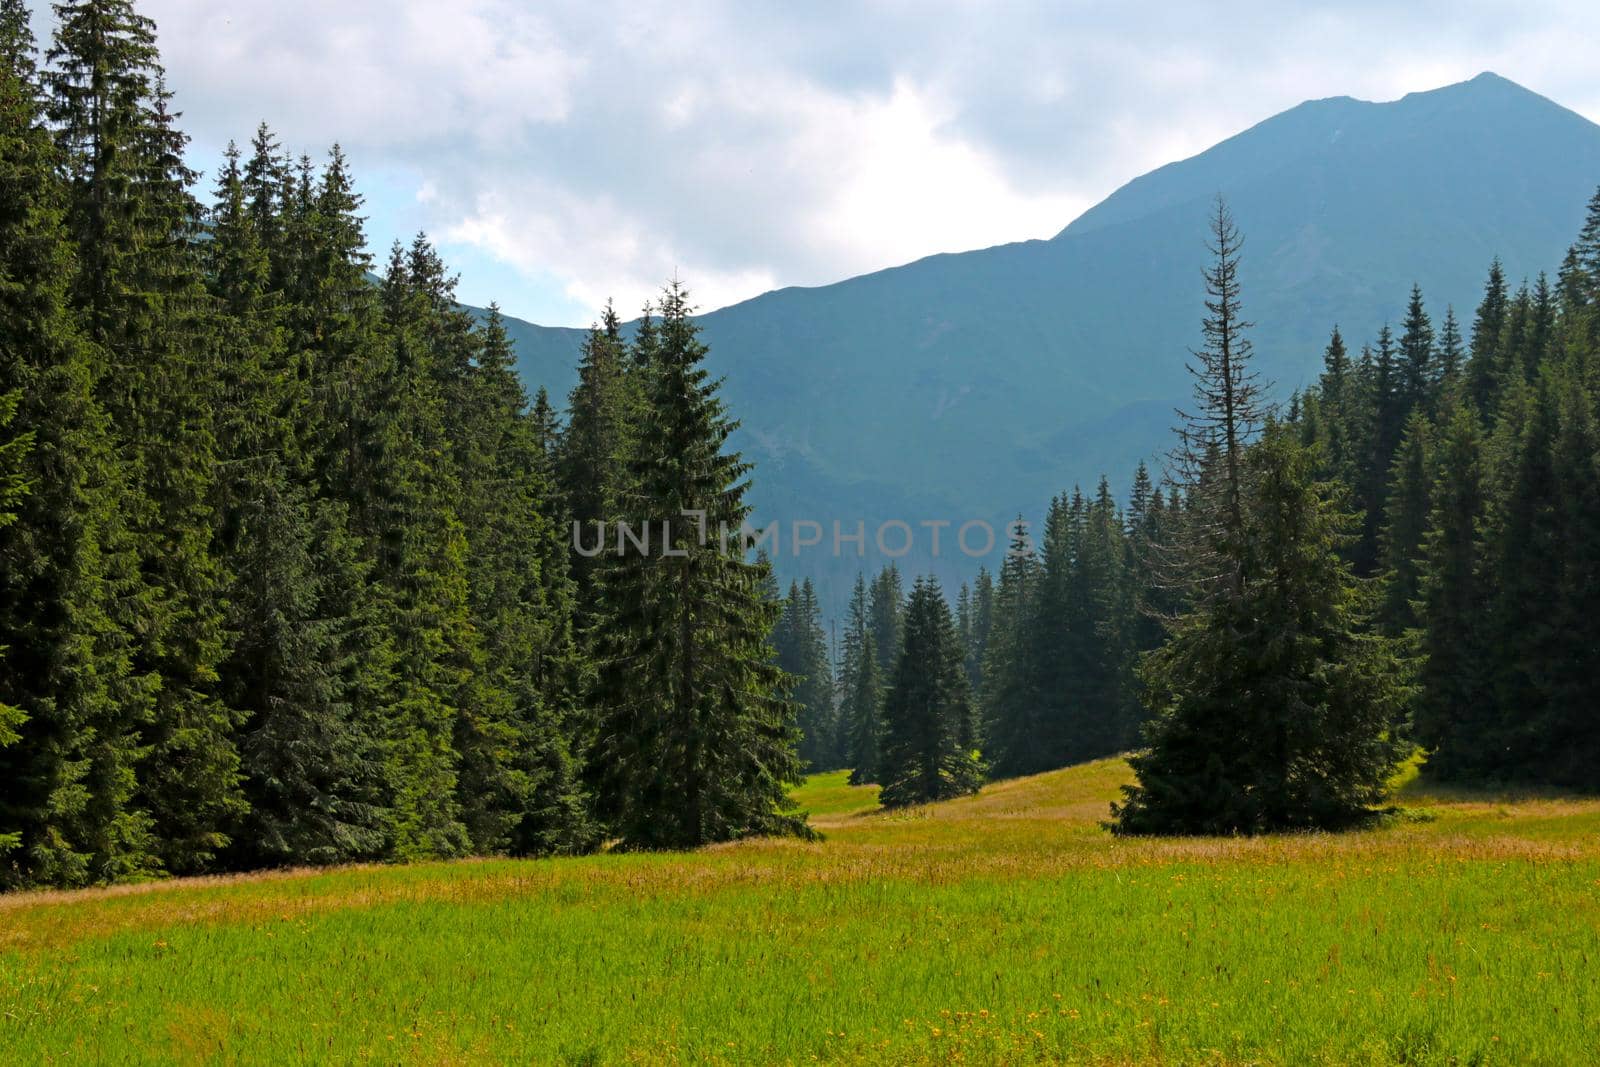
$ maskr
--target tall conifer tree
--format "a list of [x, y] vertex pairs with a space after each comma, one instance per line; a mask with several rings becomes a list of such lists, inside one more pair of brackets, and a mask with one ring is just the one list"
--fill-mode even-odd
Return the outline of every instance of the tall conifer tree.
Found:
[[1032, 627], [1041, 586], [1041, 564], [1028, 539], [1025, 523], [1019, 518], [1013, 525], [995, 596], [995, 622], [986, 654], [982, 717], [985, 747], [992, 772], [1000, 776], [1026, 773], [1032, 763], [1031, 742], [1040, 729], [1038, 686], [1034, 671]]
[[469, 545], [469, 594], [474, 628], [483, 643], [483, 671], [491, 687], [511, 700], [509, 710], [495, 733], [510, 751], [467, 766], [469, 774], [488, 779], [504, 822], [497, 839], [478, 843], [530, 853], [582, 851], [595, 842], [581, 785], [579, 759], [589, 730], [581, 718], [580, 677], [572, 627], [573, 595], [567, 571], [565, 532], [552, 519], [549, 497], [554, 493], [542, 430], [527, 410], [526, 396], [516, 374], [513, 350], [497, 308], [491, 306], [487, 320], [473, 336], [475, 351], [458, 394], [463, 405], [450, 418], [462, 460], [461, 495]]
[[1453, 306], [1447, 306], [1445, 318], [1440, 332], [1437, 350], [1437, 374], [1440, 391], [1452, 388], [1458, 380], [1464, 368], [1466, 356], [1463, 340]]
[[1460, 778], [1483, 766], [1483, 753], [1476, 748], [1492, 715], [1485, 683], [1480, 525], [1484, 507], [1479, 419], [1464, 398], [1458, 396], [1443, 413], [1435, 449], [1435, 471], [1428, 530], [1423, 542], [1420, 597], [1422, 625], [1418, 693], [1414, 721], [1415, 736], [1430, 750], [1429, 771], [1445, 778]]
[[1400, 363], [1399, 405], [1402, 419], [1407, 419], [1414, 410], [1428, 410], [1438, 377], [1434, 332], [1430, 318], [1426, 312], [1420, 287], [1413, 285], [1401, 336], [1399, 341]]
[[598, 605], [593, 548], [605, 542], [608, 525], [626, 518], [622, 512], [630, 460], [630, 420], [640, 414], [624, 375], [626, 354], [616, 316], [608, 306], [605, 321], [591, 328], [582, 348], [577, 382], [569, 397], [567, 426], [560, 440], [559, 467], [563, 497], [570, 514], [574, 544], [571, 566], [577, 585], [580, 625], [586, 628], [596, 621]]
[[375, 767], [381, 759], [371, 721], [362, 721], [349, 674], [365, 650], [373, 623], [358, 607], [365, 595], [367, 569], [358, 562], [358, 547], [344, 529], [344, 514], [313, 499], [298, 425], [307, 397], [284, 344], [282, 297], [272, 286], [271, 258], [259, 227], [266, 215], [251, 212], [236, 152], [230, 149], [220, 176], [205, 254], [217, 309], [219, 478], [216, 549], [230, 564], [228, 596], [230, 651], [220, 668], [223, 695], [242, 717], [236, 734], [248, 812], [241, 813], [231, 852], [234, 862], [247, 864], [328, 863], [382, 855], [384, 814]]
[[1224, 200], [1219, 195], [1213, 209], [1208, 247], [1213, 261], [1204, 273], [1205, 301], [1201, 347], [1192, 351], [1189, 369], [1193, 385], [1193, 410], [1179, 412], [1178, 443], [1171, 457], [1172, 475], [1188, 496], [1191, 520], [1176, 528], [1185, 543], [1173, 556], [1183, 572], [1172, 579], [1192, 583], [1196, 597], [1237, 596], [1240, 581], [1239, 562], [1228, 546], [1237, 543], [1243, 528], [1246, 490], [1244, 452], [1259, 430], [1265, 412], [1264, 387], [1255, 371], [1249, 331], [1253, 324], [1244, 318], [1240, 267], [1243, 239]]
[[850, 726], [850, 758], [851, 762], [850, 785], [860, 785], [879, 781], [881, 774], [881, 757], [883, 680], [878, 665], [872, 630], [863, 630], [858, 648], [858, 667], [851, 675], [844, 695]]
[[148, 816], [132, 804], [142, 722], [151, 702], [153, 680], [133, 674], [120, 603], [139, 594], [138, 560], [123, 518], [125, 470], [115, 459], [109, 423], [93, 395], [95, 351], [78, 332], [67, 300], [76, 265], [64, 226], [65, 196], [57, 177], [57, 149], [43, 122], [27, 9], [17, 0], [0, 1], [0, 323], [0, 394], [14, 405], [11, 461], [27, 493], [2, 509], [16, 516], [0, 533], [0, 645], [0, 693], [13, 709], [9, 729], [17, 738], [0, 752], [0, 835], [14, 846], [0, 858], [0, 887], [34, 883], [76, 885], [148, 873], [154, 861]]
[[120, 626], [136, 636], [133, 670], [147, 679], [152, 703], [141, 716], [141, 742], [149, 754], [139, 767], [137, 805], [151, 813], [162, 864], [176, 873], [201, 869], [226, 842], [225, 826], [242, 811], [237, 753], [231, 739], [236, 717], [217, 697], [217, 669], [226, 652], [221, 596], [225, 575], [211, 552], [210, 506], [216, 478], [216, 367], [212, 359], [196, 238], [199, 210], [188, 189], [194, 177], [182, 161], [186, 138], [175, 126], [155, 44], [154, 25], [126, 0], [83, 0], [56, 5], [58, 24], [45, 83], [69, 188], [67, 224], [80, 252], [73, 296], [89, 339], [98, 347], [104, 368], [96, 386], [132, 487], [123, 506], [136, 542], [144, 584], [138, 595], [119, 600]]
[[937, 801], [977, 791], [982, 779], [982, 766], [977, 750], [977, 718], [970, 699], [960, 648], [950, 611], [937, 585], [930, 579], [917, 579], [906, 608], [903, 646], [884, 698], [880, 772], [882, 783], [880, 801], [886, 808]]
[[1560, 421], [1552, 382], [1542, 378], [1535, 387], [1514, 381], [1490, 442], [1490, 481], [1485, 562], [1495, 581], [1485, 606], [1490, 662], [1490, 699], [1497, 716], [1479, 740], [1490, 757], [1484, 772], [1503, 779], [1537, 779], [1543, 774], [1544, 677], [1562, 645], [1551, 603], [1561, 585], [1565, 551], [1557, 502], [1562, 498], [1554, 456]]
[[1173, 624], [1171, 640], [1143, 662], [1151, 717], [1146, 726], [1147, 748], [1130, 759], [1138, 780], [1114, 809], [1115, 829], [1123, 833], [1226, 833], [1337, 825], [1360, 816], [1379, 800], [1399, 752], [1394, 739], [1405, 691], [1397, 679], [1400, 667], [1386, 639], [1367, 633], [1371, 610], [1340, 551], [1353, 523], [1328, 487], [1314, 482], [1313, 459], [1290, 428], [1274, 426], [1248, 451], [1243, 446], [1260, 415], [1256, 392], [1229, 389], [1229, 382], [1252, 383], [1248, 347], [1226, 323], [1240, 323], [1237, 245], [1225, 208], [1219, 204], [1214, 220], [1205, 355], [1194, 369], [1199, 410], [1182, 429], [1179, 470], [1191, 474], [1183, 568], [1191, 608]]
[[1414, 604], [1419, 592], [1420, 572], [1419, 559], [1430, 510], [1429, 492], [1433, 471], [1431, 448], [1431, 423], [1419, 409], [1413, 412], [1392, 465], [1389, 479], [1391, 484], [1381, 542], [1384, 590], [1379, 615], [1380, 624], [1390, 636], [1401, 637], [1417, 624]]
[[1121, 833], [1231, 833], [1344, 826], [1366, 814], [1380, 800], [1401, 751], [1395, 737], [1405, 696], [1399, 665], [1387, 640], [1367, 632], [1370, 610], [1337, 546], [1352, 524], [1325, 486], [1313, 483], [1311, 456], [1280, 426], [1248, 453], [1249, 503], [1239, 551], [1240, 594], [1214, 599], [1177, 622], [1170, 642], [1146, 661], [1145, 677], [1153, 702], [1147, 749], [1130, 759], [1138, 779], [1114, 810], [1114, 828]]
[[994, 582], [992, 576], [985, 566], [980, 568], [973, 584], [969, 604], [970, 619], [966, 634], [966, 667], [973, 699], [976, 703], [983, 689], [983, 669], [994, 618]]
[[1508, 288], [1501, 263], [1497, 257], [1491, 264], [1483, 295], [1475, 315], [1470, 342], [1470, 352], [1466, 369], [1467, 398], [1482, 416], [1491, 410], [1496, 391], [1499, 387], [1499, 351], [1508, 311]]
[[891, 562], [876, 576], [869, 589], [868, 614], [874, 637], [874, 644], [881, 672], [888, 674], [898, 657], [904, 606], [904, 591], [901, 576], [897, 567]]
[[[649, 385], [648, 446], [633, 456], [627, 514], [637, 523], [647, 523], [655, 544], [648, 550], [630, 550], [609, 560], [602, 581], [606, 617], [598, 632], [599, 677], [594, 697], [601, 712], [596, 758], [603, 771], [601, 810], [624, 845], [637, 848], [689, 847], [756, 834], [808, 834], [803, 816], [787, 813], [786, 788], [800, 779], [793, 706], [781, 691], [782, 675], [771, 661], [766, 641], [777, 610], [759, 592], [764, 569], [746, 562], [736, 538], [750, 508], [743, 500], [749, 465], [724, 447], [734, 424], [703, 366], [706, 350], [692, 321], [686, 292], [676, 281], [664, 293]], [[725, 547], [719, 535], [724, 528], [732, 532]]]

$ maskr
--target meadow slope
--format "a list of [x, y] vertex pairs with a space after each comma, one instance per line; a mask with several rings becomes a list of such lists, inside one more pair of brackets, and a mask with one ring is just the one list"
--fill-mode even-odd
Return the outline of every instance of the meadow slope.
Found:
[[1115, 840], [1099, 826], [1128, 769], [1117, 760], [989, 786], [978, 797], [897, 813], [877, 811], [873, 790], [848, 787], [842, 774], [815, 777], [796, 796], [827, 836], [821, 843], [756, 841], [689, 854], [372, 867], [0, 898], [0, 1060], [7, 1063], [186, 1062], [725, 1062], [1580, 1063], [1592, 1058], [1600, 1034], [1600, 800], [1443, 794], [1409, 783], [1399, 793], [1410, 814], [1369, 832], [1246, 840]]

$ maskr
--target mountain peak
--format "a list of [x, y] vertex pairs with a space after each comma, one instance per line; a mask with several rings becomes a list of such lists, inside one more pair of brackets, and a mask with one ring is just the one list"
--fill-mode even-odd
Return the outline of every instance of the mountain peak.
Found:
[[1541, 153], [1564, 138], [1591, 136], [1597, 128], [1588, 119], [1494, 72], [1486, 71], [1466, 81], [1412, 93], [1391, 101], [1367, 101], [1345, 96], [1309, 100], [1269, 118], [1191, 158], [1171, 164], [1132, 180], [1059, 232], [1057, 240], [1210, 200], [1220, 191], [1230, 196], [1244, 195], [1261, 183], [1274, 184], [1286, 168], [1315, 171], [1363, 153], [1379, 166], [1385, 152], [1414, 153], [1419, 145], [1433, 146], [1417, 158], [1455, 156], [1463, 153], [1515, 154], [1517, 142]]
[[1481, 88], [1505, 90], [1512, 90], [1533, 95], [1538, 95], [1518, 83], [1495, 72], [1485, 70], [1472, 78], [1459, 84], [1459, 86], [1471, 86]]
[[1469, 79], [1428, 90], [1410, 92], [1394, 103], [1399, 105], [1430, 99], [1451, 99], [1472, 102], [1480, 102], [1494, 100], [1520, 100], [1539, 103], [1557, 108], [1561, 107], [1542, 95], [1512, 80], [1492, 71], [1484, 71]]

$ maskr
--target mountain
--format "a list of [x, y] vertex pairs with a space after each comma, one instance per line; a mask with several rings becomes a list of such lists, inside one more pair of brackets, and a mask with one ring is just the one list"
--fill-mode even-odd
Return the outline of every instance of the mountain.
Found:
[[[1413, 281], [1420, 284], [1437, 323], [1450, 303], [1467, 327], [1491, 258], [1500, 256], [1512, 281], [1557, 268], [1600, 178], [1600, 125], [1488, 72], [1470, 81], [1380, 104], [1343, 97], [1301, 103], [1197, 155], [1134, 179], [1051, 238], [943, 255], [821, 287], [783, 289], [704, 315], [700, 320], [731, 409], [744, 423], [734, 443], [758, 463], [753, 498], [763, 519], [868, 522], [868, 559], [833, 561], [829, 551], [795, 560], [784, 542], [784, 570], [821, 576], [825, 599], [836, 604], [857, 568], [881, 566], [870, 536], [879, 521], [982, 518], [999, 528], [1010, 515], [1038, 516], [1051, 495], [1109, 474], [1120, 497], [1139, 458], [1157, 459], [1168, 444], [1172, 408], [1188, 399], [1185, 359], [1200, 327], [1206, 219], [1215, 194], [1225, 194], [1246, 237], [1242, 280], [1260, 368], [1283, 396], [1315, 377], [1329, 329], [1337, 322], [1356, 349], [1385, 322], [1397, 322]], [[571, 386], [581, 332], [512, 322], [523, 375], [560, 399]], [[957, 579], [977, 566], [957, 553], [929, 562], [927, 530], [918, 530], [918, 548], [903, 565]]]

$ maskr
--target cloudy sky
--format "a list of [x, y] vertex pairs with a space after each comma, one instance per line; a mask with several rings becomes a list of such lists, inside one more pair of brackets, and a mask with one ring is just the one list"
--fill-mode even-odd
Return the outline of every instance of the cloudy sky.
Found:
[[288, 148], [320, 157], [334, 140], [346, 147], [366, 196], [374, 247], [425, 229], [462, 275], [461, 296], [543, 324], [585, 325], [608, 296], [633, 310], [676, 271], [709, 309], [780, 286], [819, 284], [932, 254], [1050, 235], [1130, 177], [1189, 154], [1304, 99], [1346, 94], [1381, 101], [1495, 70], [1600, 122], [1600, 6], [1589, 2], [1502, 4], [1462, 2], [1304, 4], [868, 2], [751, 3], [453, 0], [143, 0], [138, 7], [157, 20], [165, 63], [200, 167], [211, 172], [222, 146], [267, 119]]

